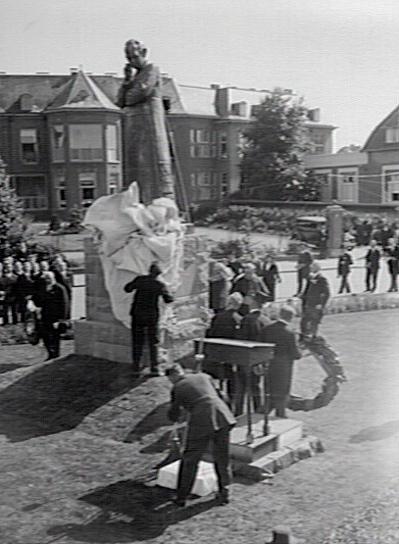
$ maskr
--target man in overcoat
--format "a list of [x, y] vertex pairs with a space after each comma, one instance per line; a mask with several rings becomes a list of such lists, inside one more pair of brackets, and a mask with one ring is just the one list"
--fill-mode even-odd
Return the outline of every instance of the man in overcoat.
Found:
[[377, 246], [377, 242], [375, 240], [371, 240], [369, 249], [365, 257], [366, 265], [366, 292], [375, 292], [377, 285], [377, 279], [380, 266], [381, 253]]
[[171, 393], [171, 407], [167, 416], [173, 421], [178, 421], [183, 409], [189, 413], [189, 419], [187, 437], [185, 448], [179, 469], [176, 502], [178, 506], [184, 507], [195, 481], [198, 465], [209, 444], [212, 443], [213, 456], [218, 482], [218, 498], [221, 504], [228, 504], [228, 486], [230, 482], [229, 457], [229, 439], [230, 431], [236, 422], [234, 417], [227, 405], [219, 395], [209, 375], [204, 373], [186, 374], [180, 365], [176, 364], [166, 370], [166, 375], [173, 385]]
[[280, 310], [278, 320], [265, 328], [260, 334], [259, 341], [275, 344], [274, 354], [269, 367], [269, 378], [271, 398], [270, 410], [275, 410], [276, 416], [282, 418], [286, 417], [286, 409], [289, 397], [291, 387], [293, 366], [294, 360], [301, 358], [301, 354], [298, 348], [294, 332], [288, 328], [296, 312], [289, 306], [283, 306]]
[[159, 308], [159, 299], [162, 298], [166, 304], [174, 301], [173, 297], [169, 292], [165, 284], [158, 279], [161, 271], [157, 263], [153, 263], [150, 267], [148, 275], [140, 275], [124, 286], [124, 291], [128, 293], [135, 292], [130, 312], [131, 318], [132, 348], [133, 370], [134, 374], [139, 374], [141, 369], [140, 364], [143, 352], [145, 337], [147, 334], [149, 349], [151, 369], [151, 373], [154, 377], [159, 375], [158, 364], [158, 346], [159, 340], [158, 336]]
[[310, 270], [310, 275], [306, 287], [302, 296], [302, 309], [301, 332], [304, 337], [312, 337], [317, 335], [317, 331], [322, 319], [325, 307], [330, 297], [330, 288], [326, 277], [322, 274], [320, 265], [316, 262], [312, 262]]
[[60, 356], [60, 337], [61, 331], [60, 324], [66, 320], [69, 312], [69, 303], [67, 294], [64, 286], [56, 283], [53, 271], [45, 271], [42, 275], [43, 283], [44, 287], [35, 293], [32, 298], [34, 304], [39, 310], [40, 333], [48, 353], [47, 361]]

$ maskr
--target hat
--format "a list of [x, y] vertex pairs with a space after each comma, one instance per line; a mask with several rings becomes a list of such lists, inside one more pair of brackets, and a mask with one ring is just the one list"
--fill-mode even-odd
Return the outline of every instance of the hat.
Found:
[[292, 535], [291, 530], [287, 527], [283, 526], [279, 526], [274, 529], [272, 533], [274, 539], [266, 544], [304, 544], [304, 541], [297, 538]]

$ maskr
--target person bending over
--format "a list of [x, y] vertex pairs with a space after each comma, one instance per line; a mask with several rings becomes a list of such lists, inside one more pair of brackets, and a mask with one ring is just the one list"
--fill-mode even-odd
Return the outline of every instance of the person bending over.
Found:
[[209, 444], [212, 444], [213, 455], [218, 484], [218, 499], [221, 504], [228, 504], [228, 486], [230, 482], [229, 455], [229, 439], [230, 431], [236, 422], [234, 417], [227, 405], [221, 398], [214, 386], [211, 377], [206, 373], [185, 374], [183, 369], [179, 364], [175, 364], [166, 370], [166, 375], [173, 386], [171, 393], [171, 407], [167, 415], [172, 422], [180, 419], [182, 408], [190, 414], [186, 445], [180, 465], [178, 474], [177, 493], [175, 503], [179, 506], [184, 507], [195, 481], [198, 465]]

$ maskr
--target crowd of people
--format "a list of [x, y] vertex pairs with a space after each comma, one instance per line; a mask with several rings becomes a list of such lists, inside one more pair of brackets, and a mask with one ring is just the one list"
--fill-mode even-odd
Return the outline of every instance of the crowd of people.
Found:
[[72, 276], [67, 262], [61, 254], [56, 254], [49, 260], [41, 259], [37, 253], [32, 252], [26, 243], [22, 241], [13, 248], [7, 243], [1, 248], [0, 259], [0, 317], [2, 326], [24, 324], [29, 316], [34, 316], [38, 333], [48, 351], [48, 360], [59, 356], [60, 336], [64, 325], [70, 318], [70, 313], [72, 297]]
[[[246, 299], [245, 303], [250, 309], [261, 301], [275, 301], [277, 294], [277, 286], [282, 283], [282, 275], [278, 264], [273, 255], [268, 254], [263, 258], [253, 258], [240, 259], [234, 256], [211, 261], [209, 271], [209, 307], [216, 313], [225, 309], [227, 297], [231, 292], [238, 291], [242, 293]], [[351, 293], [350, 276], [356, 261], [363, 261], [365, 266], [364, 287], [364, 292], [374, 292], [377, 288], [379, 274], [385, 263], [390, 280], [387, 292], [398, 292], [399, 260], [399, 234], [382, 239], [378, 235], [370, 240], [364, 255], [355, 259], [353, 255], [353, 248], [351, 243], [343, 243], [341, 255], [337, 259], [337, 275], [340, 280], [337, 294]], [[303, 243], [299, 248], [296, 265], [297, 283], [296, 293], [291, 296], [299, 297], [303, 291], [308, 279], [311, 265], [314, 261], [314, 257], [307, 244]]]

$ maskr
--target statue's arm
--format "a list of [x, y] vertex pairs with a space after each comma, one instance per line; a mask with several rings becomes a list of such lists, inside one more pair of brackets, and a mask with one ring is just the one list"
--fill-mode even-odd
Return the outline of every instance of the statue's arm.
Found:
[[138, 76], [133, 80], [131, 88], [127, 89], [125, 87], [125, 92], [128, 91], [125, 101], [125, 106], [132, 106], [138, 103], [145, 102], [147, 98], [151, 96], [159, 80], [160, 76], [158, 68], [152, 66], [148, 69]]

